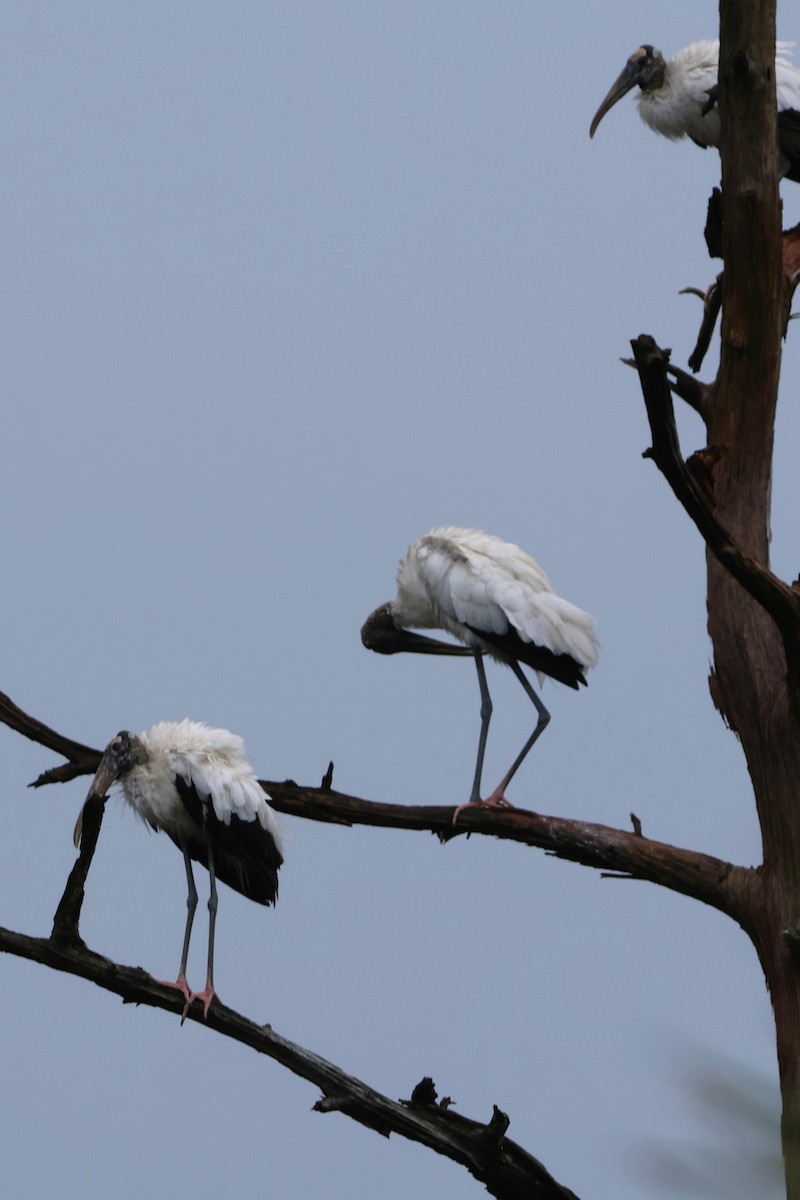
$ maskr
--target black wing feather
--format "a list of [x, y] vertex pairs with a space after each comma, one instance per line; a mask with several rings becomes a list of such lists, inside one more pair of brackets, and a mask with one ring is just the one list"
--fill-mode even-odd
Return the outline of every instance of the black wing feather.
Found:
[[[175, 777], [175, 787], [192, 820], [198, 829], [198, 838], [186, 847], [191, 858], [208, 868], [208, 841], [213, 842], [216, 877], [241, 894], [258, 903], [268, 905], [275, 903], [278, 893], [278, 871], [283, 861], [282, 855], [271, 833], [263, 828], [257, 818], [249, 823], [232, 814], [229, 826], [216, 817], [210, 798], [201, 798], [194, 786], [179, 776]], [[175, 844], [182, 848], [177, 838], [170, 834]]]
[[467, 626], [479, 639], [496, 651], [500, 657], [521, 662], [555, 680], [575, 689], [587, 683], [581, 664], [569, 655], [555, 653], [534, 643], [523, 640], [515, 629], [510, 626], [505, 634], [497, 634]]
[[800, 182], [800, 113], [796, 110], [784, 110], [778, 114], [778, 129], [781, 158], [781, 170], [784, 177], [796, 182]]

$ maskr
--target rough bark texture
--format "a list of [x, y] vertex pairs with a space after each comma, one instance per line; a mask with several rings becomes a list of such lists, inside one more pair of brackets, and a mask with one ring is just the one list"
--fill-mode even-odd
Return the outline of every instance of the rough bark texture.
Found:
[[[642, 335], [632, 343], [652, 433], [651, 456], [706, 542], [708, 569], [708, 626], [715, 654], [710, 690], [718, 710], [742, 744], [754, 791], [763, 842], [763, 866], [753, 870], [646, 838], [635, 815], [629, 831], [523, 811], [467, 809], [453, 827], [453, 807], [379, 804], [333, 791], [331, 766], [318, 789], [265, 781], [277, 810], [345, 826], [360, 824], [432, 831], [444, 842], [465, 832], [515, 840], [618, 877], [655, 882], [718, 908], [740, 924], [753, 941], [763, 967], [773, 1003], [784, 1108], [782, 1126], [788, 1198], [800, 1200], [800, 650], [800, 586], [778, 580], [769, 567], [771, 473], [781, 345], [800, 265], [800, 230], [791, 231], [781, 244], [774, 78], [776, 0], [720, 0], [721, 43], [718, 100], [722, 123], [721, 241], [725, 269], [717, 284], [722, 297], [721, 362], [717, 380], [705, 386], [675, 367], [651, 337]], [[431, 1082], [423, 1080], [408, 1103], [391, 1100], [318, 1057], [215, 1002], [207, 1027], [243, 1042], [321, 1086], [320, 1111], [339, 1111], [384, 1134], [396, 1131], [462, 1163], [493, 1195], [513, 1200], [526, 1196], [567, 1200], [574, 1195], [552, 1178], [540, 1162], [505, 1137], [509, 1119], [498, 1110], [485, 1126], [437, 1105]], [[102, 820], [102, 803], [84, 812], [84, 838], [47, 940], [0, 930], [0, 949], [82, 976], [132, 1002], [178, 1010], [183, 1000], [144, 973], [109, 961], [83, 945], [79, 928], [84, 885]], [[95, 773], [101, 752], [56, 733], [0, 694], [0, 721], [67, 759], [43, 773], [35, 787]], [[685, 461], [680, 451], [673, 413], [673, 393], [689, 404], [707, 422], [708, 446]], [[707, 301], [701, 344], [703, 354], [713, 329], [713, 305]]]
[[[579, 1200], [570, 1189], [558, 1184], [539, 1160], [505, 1136], [511, 1121], [495, 1105], [492, 1117], [483, 1124], [429, 1101], [417, 1100], [404, 1101], [391, 1099], [316, 1054], [280, 1036], [268, 1025], [259, 1025], [215, 1000], [205, 1022], [197, 1005], [186, 1017], [222, 1036], [228, 1037], [271, 1059], [319, 1087], [323, 1097], [313, 1106], [318, 1113], [339, 1112], [387, 1137], [394, 1133], [419, 1143], [461, 1164], [499, 1200]], [[158, 982], [141, 969], [116, 963], [88, 949], [78, 938], [66, 943], [54, 938], [33, 938], [0, 927], [0, 950], [86, 979], [120, 996], [125, 1003], [146, 1005], [179, 1012], [184, 1002], [174, 989]]]
[[[616, 879], [650, 881], [712, 905], [747, 927], [750, 894], [758, 891], [758, 873], [697, 852], [653, 841], [644, 835], [640, 820], [631, 813], [632, 831], [518, 810], [468, 808], [453, 827], [453, 806], [384, 805], [333, 791], [331, 763], [319, 788], [301, 787], [292, 781], [263, 783], [277, 811], [345, 827], [360, 824], [434, 832], [443, 843], [463, 834], [482, 834], [517, 841], [599, 870]], [[269, 1027], [253, 1023], [215, 999], [206, 1026], [276, 1060], [295, 1073], [318, 1084], [324, 1095], [315, 1107], [319, 1112], [338, 1111], [385, 1135], [394, 1131], [460, 1163], [499, 1200], [539, 1197], [543, 1200], [577, 1200], [573, 1192], [553, 1179], [541, 1162], [506, 1136], [509, 1118], [497, 1109], [485, 1125], [434, 1103], [432, 1083], [415, 1089], [410, 1102], [393, 1101], [312, 1052], [285, 1040]], [[104, 801], [94, 799], [84, 807], [81, 846], [57, 909], [49, 940], [0, 929], [0, 952], [11, 953], [84, 978], [121, 996], [126, 1003], [148, 1004], [179, 1013], [184, 1003], [173, 988], [156, 981], [142, 970], [116, 963], [88, 948], [79, 934], [85, 884], [102, 824]], [[66, 757], [67, 763], [44, 771], [31, 786], [41, 786], [95, 773], [102, 752], [65, 737], [20, 709], [10, 698], [0, 692], [0, 721], [28, 738]], [[199, 1007], [189, 1009], [188, 1019], [201, 1021]]]
[[[717, 505], [739, 545], [768, 568], [773, 443], [785, 301], [781, 256], [773, 61], [776, 37], [775, 0], [741, 5], [740, 0], [721, 0], [720, 108], [722, 120], [724, 286], [721, 365], [708, 413], [709, 442], [727, 448], [715, 473]], [[798, 682], [794, 671], [787, 687], [787, 666], [780, 631], [767, 614], [709, 554], [708, 569], [709, 630], [715, 648], [712, 692], [716, 705], [742, 743], [754, 789], [765, 855], [760, 886], [754, 896], [752, 936], [766, 975], [774, 1007], [784, 1112], [782, 1131], [789, 1197], [800, 1196], [800, 1099], [798, 1089], [800, 1054], [800, 977], [797, 959], [781, 932], [797, 923], [800, 868]]]
[[653, 434], [652, 456], [706, 540], [708, 574], [708, 626], [715, 654], [710, 688], [715, 705], [742, 744], [754, 791], [763, 842], [763, 866], [739, 881], [740, 922], [752, 938], [764, 970], [773, 1004], [784, 1109], [782, 1127], [788, 1197], [800, 1200], [800, 934], [796, 931], [800, 918], [800, 737], [800, 643], [797, 587], [778, 580], [769, 569], [771, 476], [782, 337], [797, 280], [798, 236], [794, 230], [781, 241], [775, 112], [775, 0], [720, 0], [721, 39], [718, 99], [722, 124], [722, 345], [718, 379], [704, 391], [702, 410], [708, 432], [708, 449], [684, 462], [679, 452], [671, 407], [666, 356], [649, 337], [639, 337], [633, 345]]
[[[453, 828], [453, 806], [415, 806], [382, 804], [332, 791], [332, 763], [318, 788], [300, 786], [292, 781], [263, 783], [278, 811], [345, 827], [360, 824], [434, 832], [443, 843], [468, 832], [518, 841], [622, 879], [651, 881], [712, 905], [746, 926], [748, 916], [747, 897], [758, 888], [757, 873], [707, 855], [649, 840], [634, 813], [630, 831], [519, 810], [468, 809]], [[318, 1084], [324, 1095], [315, 1107], [319, 1112], [338, 1111], [385, 1135], [394, 1131], [460, 1163], [499, 1200], [539, 1197], [543, 1200], [577, 1200], [573, 1192], [553, 1179], [541, 1162], [506, 1136], [509, 1118], [497, 1109], [485, 1125], [436, 1104], [432, 1083], [416, 1088], [409, 1102], [393, 1101], [312, 1052], [287, 1041], [269, 1028], [252, 1022], [215, 1000], [205, 1024], [220, 1035], [231, 1037], [276, 1060], [295, 1073]], [[179, 1012], [184, 998], [143, 971], [116, 963], [88, 948], [79, 934], [85, 884], [103, 820], [104, 801], [94, 800], [84, 807], [81, 846], [57, 909], [49, 940], [0, 929], [0, 952], [11, 953], [84, 978], [121, 996], [126, 1003], [145, 1004]], [[41, 773], [32, 786], [41, 786], [93, 774], [100, 763], [101, 751], [65, 737], [20, 709], [10, 698], [0, 692], [0, 721], [32, 740], [66, 757], [66, 763]], [[198, 1005], [189, 1010], [188, 1019], [202, 1021]]]
[[[740, 898], [750, 892], [752, 871], [708, 855], [648, 839], [637, 816], [631, 814], [633, 830], [622, 830], [593, 823], [546, 815], [519, 808], [509, 809], [470, 807], [460, 814], [457, 825], [453, 825], [454, 806], [389, 804], [354, 797], [332, 790], [333, 763], [329, 765], [320, 787], [303, 787], [292, 781], [260, 781], [276, 811], [302, 818], [343, 826], [362, 825], [433, 832], [443, 844], [461, 835], [481, 834], [514, 841], [548, 851], [555, 856], [623, 878], [653, 882], [717, 908], [741, 923], [747, 919]], [[0, 721], [30, 739], [67, 757], [67, 763], [45, 771], [29, 786], [38, 787], [95, 774], [102, 752], [67, 738], [26, 713], [0, 691]], [[83, 888], [102, 819], [102, 802], [84, 807], [81, 849], [56, 915], [53, 934], [68, 942], [77, 938]]]

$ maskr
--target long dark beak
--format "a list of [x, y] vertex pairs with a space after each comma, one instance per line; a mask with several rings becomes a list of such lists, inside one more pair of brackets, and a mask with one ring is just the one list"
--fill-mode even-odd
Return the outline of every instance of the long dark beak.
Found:
[[363, 645], [372, 651], [386, 655], [403, 652], [452, 656], [472, 656], [472, 651], [465, 646], [449, 644], [427, 636], [411, 632], [397, 625], [394, 620], [391, 611], [391, 605], [387, 604], [375, 610], [367, 619], [362, 627], [361, 636]]
[[408, 631], [402, 630], [396, 640], [392, 649], [384, 649], [378, 652], [386, 653], [409, 652], [423, 654], [454, 656], [472, 656], [472, 651], [465, 646], [442, 642], [437, 639]]
[[87, 795], [87, 800], [97, 797], [106, 797], [110, 788], [118, 778], [117, 764], [113, 753], [107, 750], [102, 758]]
[[74, 829], [73, 840], [75, 847], [79, 847], [82, 834], [84, 811], [91, 800], [99, 798], [104, 800], [107, 796], [109, 790], [118, 777], [115, 760], [107, 750], [103, 757], [91, 784]]
[[595, 114], [590, 127], [590, 138], [592, 138], [603, 116], [625, 95], [639, 82], [639, 70], [640, 64], [638, 59], [628, 60], [625, 67], [614, 83]]

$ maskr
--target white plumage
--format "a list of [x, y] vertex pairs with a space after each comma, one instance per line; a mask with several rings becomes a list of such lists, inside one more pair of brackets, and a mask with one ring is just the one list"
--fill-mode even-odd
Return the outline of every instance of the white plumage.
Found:
[[[105, 796], [113, 783], [120, 783], [125, 800], [150, 828], [167, 833], [184, 855], [189, 891], [187, 920], [177, 986], [185, 998], [184, 1018], [193, 999], [202, 999], [206, 1016], [214, 995], [213, 974], [214, 930], [217, 904], [216, 878], [260, 904], [274, 904], [278, 891], [278, 870], [283, 860], [278, 822], [247, 759], [243, 739], [233, 733], [188, 720], [159, 723], [139, 736], [123, 731], [108, 744], [88, 796]], [[185, 978], [192, 924], [197, 901], [191, 859], [207, 867], [210, 876], [208, 969], [206, 987], [202, 993], [192, 993]]]
[[[502, 663], [508, 660], [507, 636], [512, 630], [534, 650], [538, 649], [575, 660], [581, 668], [589, 669], [597, 663], [597, 649], [593, 618], [556, 594], [540, 565], [517, 546], [477, 530], [441, 526], [417, 541], [409, 550], [397, 573], [397, 596], [391, 607], [397, 625], [416, 628], [438, 628], [452, 634], [470, 648], [477, 646]], [[554, 677], [558, 677], [560, 664], [570, 683], [576, 674], [573, 665], [552, 663]], [[539, 667], [539, 676], [552, 673]], [[499, 640], [486, 641], [487, 634]]]
[[[644, 44], [632, 54], [593, 118], [590, 131], [592, 137], [602, 118], [621, 97], [638, 85], [637, 105], [641, 119], [656, 132], [673, 140], [688, 136], [700, 147], [719, 146], [720, 134], [719, 112], [714, 97], [718, 79], [719, 41], [699, 41], [684, 48], [667, 61], [654, 46]], [[783, 55], [791, 53], [792, 42], [778, 42], [775, 65], [779, 137], [781, 152], [781, 174], [800, 183], [800, 70]]]
[[229, 827], [233, 818], [248, 823], [257, 820], [264, 830], [269, 830], [279, 847], [280, 837], [277, 820], [247, 758], [243, 738], [227, 730], [213, 728], [203, 723], [185, 719], [180, 722], [160, 722], [139, 737], [147, 756], [145, 762], [135, 764], [120, 780], [124, 798], [142, 820], [154, 828], [172, 835], [181, 831], [187, 836], [197, 835], [197, 828], [177, 790], [176, 779], [180, 778], [185, 784], [210, 801], [217, 821]]
[[[484, 653], [512, 668], [540, 714], [536, 729], [494, 793], [483, 803], [506, 804], [504, 790], [550, 717], [518, 665], [523, 662], [535, 670], [541, 683], [546, 675], [576, 689], [586, 682], [584, 672], [597, 664], [598, 650], [593, 618], [556, 594], [540, 565], [517, 546], [477, 530], [441, 526], [413, 543], [398, 570], [396, 599], [374, 611], [362, 627], [362, 640], [366, 647], [384, 655], [404, 651], [429, 654], [474, 655], [482, 698], [482, 720], [475, 777], [469, 803], [480, 803], [480, 782], [491, 707], [482, 659]], [[464, 644], [462, 648], [408, 632], [412, 629], [442, 629]]]

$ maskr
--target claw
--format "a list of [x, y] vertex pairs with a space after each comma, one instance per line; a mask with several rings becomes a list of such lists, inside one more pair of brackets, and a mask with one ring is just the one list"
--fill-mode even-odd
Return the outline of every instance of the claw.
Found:
[[471, 800], [457, 807], [454, 811], [452, 822], [453, 826], [456, 825], [459, 815], [465, 810], [471, 807], [513, 809], [515, 806], [506, 798], [501, 789], [498, 789], [484, 800]]
[[187, 998], [182, 1017], [181, 1024], [185, 1021], [189, 1009], [192, 1003], [196, 1000], [201, 1000], [203, 1003], [203, 1011], [204, 1019], [207, 1020], [210, 1006], [216, 995], [213, 987], [206, 987], [203, 992], [197, 993], [191, 992]]
[[194, 997], [194, 993], [192, 993], [185, 975], [181, 973], [176, 981], [169, 981], [159, 980], [155, 981], [163, 986], [180, 991], [184, 998], [185, 1002], [181, 1020], [182, 1025], [184, 1021], [189, 1007]]

